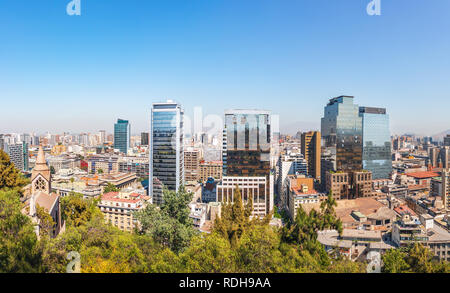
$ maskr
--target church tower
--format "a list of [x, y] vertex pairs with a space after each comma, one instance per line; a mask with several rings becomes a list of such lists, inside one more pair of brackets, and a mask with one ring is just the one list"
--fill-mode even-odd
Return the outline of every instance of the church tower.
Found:
[[51, 173], [45, 159], [45, 155], [42, 146], [40, 146], [37, 157], [35, 166], [32, 172], [31, 183], [32, 181], [32, 195], [39, 192], [43, 192], [47, 194], [51, 194]]

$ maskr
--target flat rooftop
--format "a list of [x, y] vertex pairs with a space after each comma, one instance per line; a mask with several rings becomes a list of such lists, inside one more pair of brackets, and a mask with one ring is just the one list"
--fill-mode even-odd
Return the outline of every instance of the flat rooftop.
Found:
[[[373, 198], [357, 198], [359, 199], [347, 200], [337, 200], [337, 207], [335, 207], [336, 215], [345, 223], [355, 223], [356, 221], [351, 215], [353, 211], [358, 211], [365, 215], [370, 215], [377, 212], [380, 208], [385, 206], [382, 203]], [[320, 203], [309, 203], [307, 204], [302, 204], [302, 206], [306, 212], [310, 212], [313, 208], [316, 210], [320, 210]]]

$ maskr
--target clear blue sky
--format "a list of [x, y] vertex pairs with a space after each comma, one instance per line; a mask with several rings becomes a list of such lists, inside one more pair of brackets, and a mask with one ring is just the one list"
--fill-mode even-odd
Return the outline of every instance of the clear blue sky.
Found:
[[296, 124], [303, 128], [318, 127], [328, 98], [342, 94], [355, 95], [358, 105], [386, 107], [390, 115], [393, 133], [409, 132], [434, 134], [450, 128], [450, 0], [382, 0], [382, 16], [367, 16], [366, 11], [367, 0], [82, 0], [82, 16], [67, 16], [65, 7], [70, 0], [0, 0], [0, 132], [44, 132], [112, 130], [116, 118], [129, 119], [135, 133], [148, 129], [151, 103], [169, 98], [181, 102], [189, 115], [194, 106], [202, 106], [206, 114], [222, 114], [226, 108], [263, 108], [281, 115], [281, 126]]

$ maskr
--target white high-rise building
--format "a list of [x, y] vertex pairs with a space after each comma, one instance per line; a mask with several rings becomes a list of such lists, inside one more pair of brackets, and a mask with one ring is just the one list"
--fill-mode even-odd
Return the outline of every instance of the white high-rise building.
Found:
[[106, 141], [106, 131], [104, 130], [100, 130], [99, 132], [99, 136], [100, 144], [104, 144]]

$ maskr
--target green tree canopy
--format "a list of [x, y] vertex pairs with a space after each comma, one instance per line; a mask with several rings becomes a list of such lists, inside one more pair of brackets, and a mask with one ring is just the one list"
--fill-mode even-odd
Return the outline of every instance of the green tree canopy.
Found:
[[180, 255], [183, 270], [187, 273], [232, 273], [237, 271], [235, 256], [230, 244], [228, 240], [216, 233], [211, 234], [213, 235], [198, 235], [192, 240], [191, 244], [181, 256]]
[[110, 183], [107, 183], [107, 186], [105, 187], [103, 192], [106, 194], [106, 193], [113, 192], [118, 192], [119, 190], [116, 186]]
[[214, 225], [214, 232], [218, 233], [223, 237], [229, 240], [232, 247], [236, 247], [241, 237], [245, 231], [250, 229], [253, 227], [261, 225], [267, 225], [270, 221], [272, 214], [268, 214], [265, 218], [261, 219], [256, 217], [251, 219], [253, 208], [253, 199], [250, 197], [246, 205], [243, 205], [242, 198], [239, 188], [236, 186], [234, 194], [234, 203], [227, 203], [223, 204], [220, 217], [216, 218]]
[[175, 252], [178, 253], [184, 249], [189, 245], [191, 239], [196, 232], [193, 227], [193, 223], [189, 216], [190, 211], [188, 205], [194, 195], [187, 192], [182, 186], [178, 192], [163, 189], [163, 204], [159, 207], [155, 205], [148, 205], [146, 208], [135, 213], [136, 218], [140, 224], [138, 231], [141, 234], [147, 234], [152, 236], [154, 240], [163, 246], [169, 248]]
[[44, 249], [43, 258], [43, 266], [47, 272], [64, 273], [69, 261], [65, 258], [69, 252], [75, 251], [81, 254], [81, 273], [127, 273], [146, 272], [146, 267], [145, 258], [137, 243], [133, 235], [129, 233], [121, 231], [115, 227], [107, 224], [100, 218], [96, 217], [91, 219], [90, 221], [78, 227], [72, 226], [67, 227], [67, 231], [56, 238], [47, 242]]
[[23, 176], [19, 170], [15, 168], [14, 163], [11, 162], [9, 157], [4, 151], [0, 150], [0, 190], [13, 190], [17, 192], [17, 196], [20, 196], [23, 187], [30, 182]]
[[405, 260], [407, 254], [403, 251], [399, 249], [390, 249], [383, 255], [382, 256], [382, 260], [383, 264], [382, 268], [382, 272], [387, 273], [404, 273], [409, 272], [410, 267]]
[[85, 199], [83, 195], [78, 193], [71, 192], [69, 195], [61, 198], [61, 204], [62, 218], [66, 221], [66, 225], [73, 226], [77, 227], [85, 224], [95, 217], [104, 218], [100, 210], [97, 205], [99, 200], [93, 199]]
[[6, 192], [0, 190], [0, 272], [15, 273], [38, 273], [41, 266], [41, 256], [36, 233], [29, 217], [22, 213], [22, 207], [17, 193], [12, 191]]

